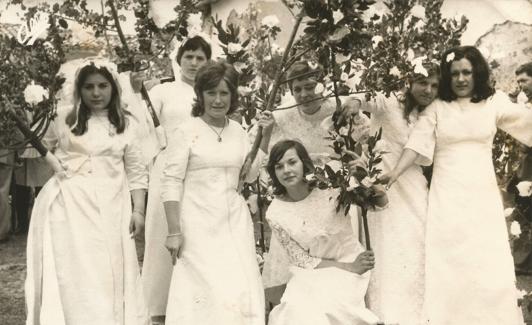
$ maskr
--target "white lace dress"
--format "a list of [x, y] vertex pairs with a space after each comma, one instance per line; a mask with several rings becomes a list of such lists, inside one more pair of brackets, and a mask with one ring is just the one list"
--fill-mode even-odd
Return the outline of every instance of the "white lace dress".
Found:
[[[333, 152], [329, 146], [331, 141], [324, 138], [329, 135], [327, 131], [320, 126], [325, 118], [332, 116], [336, 108], [334, 100], [328, 100], [323, 102], [321, 108], [313, 114], [307, 114], [297, 107], [285, 110], [275, 111], [273, 112], [276, 123], [272, 131], [272, 135], [270, 143], [270, 148], [279, 141], [287, 139], [300, 141], [305, 147], [314, 161], [322, 161], [324, 157]], [[289, 102], [281, 106], [290, 106], [294, 102]]]
[[[371, 241], [377, 263], [372, 273], [368, 292], [369, 306], [384, 322], [416, 325], [422, 323], [422, 308], [424, 297], [424, 243], [428, 189], [426, 180], [419, 165], [414, 165], [407, 170], [388, 191], [389, 205], [387, 209], [368, 213], [368, 220]], [[371, 135], [382, 127], [382, 139], [386, 141], [389, 153], [383, 155], [383, 173], [389, 172], [396, 164], [408, 139], [410, 133], [417, 119], [417, 111], [411, 112], [408, 122], [404, 117], [404, 109], [395, 94], [391, 94], [388, 98], [379, 94], [376, 99], [363, 105], [364, 110], [371, 112]]]
[[289, 262], [288, 268], [280, 268], [274, 272], [281, 278], [290, 278], [280, 304], [273, 309], [269, 317], [269, 325], [318, 324], [374, 324], [379, 320], [372, 312], [365, 308], [364, 298], [369, 280], [369, 272], [359, 275], [334, 267], [316, 268], [324, 258], [346, 263], [353, 262], [364, 249], [357, 240], [354, 234], [350, 217], [336, 213], [335, 206], [336, 191], [322, 190], [315, 189], [303, 200], [296, 202], [287, 202], [276, 198], [268, 209], [266, 217], [282, 248], [281, 252]]

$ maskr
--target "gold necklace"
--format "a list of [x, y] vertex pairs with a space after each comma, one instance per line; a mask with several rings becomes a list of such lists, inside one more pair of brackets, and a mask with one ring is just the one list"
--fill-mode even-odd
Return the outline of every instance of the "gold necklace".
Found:
[[217, 140], [218, 142], [222, 142], [222, 138], [221, 135], [225, 128], [228, 123], [227, 118], [227, 116], [224, 121], [224, 124], [220, 131], [221, 132], [216, 131], [208, 122], [204, 121], [207, 125], [217, 136]]

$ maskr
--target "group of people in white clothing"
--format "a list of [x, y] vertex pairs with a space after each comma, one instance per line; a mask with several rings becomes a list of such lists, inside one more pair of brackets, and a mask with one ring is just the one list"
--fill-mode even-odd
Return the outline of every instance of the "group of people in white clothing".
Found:
[[[390, 153], [384, 155], [382, 178], [388, 183], [389, 208], [369, 213], [373, 250], [368, 252], [358, 240], [358, 217], [336, 213], [336, 190], [320, 190], [305, 178], [324, 162], [330, 149], [319, 124], [337, 108], [315, 91], [322, 72], [304, 62], [295, 62], [288, 72], [289, 86], [297, 107], [276, 112], [261, 112], [255, 124], [263, 135], [259, 152], [245, 181], [255, 181], [264, 161], [276, 195], [265, 215], [273, 233], [262, 275], [257, 262], [253, 225], [247, 203], [237, 190], [240, 172], [250, 148], [252, 135], [230, 117], [238, 108], [238, 74], [229, 63], [211, 61], [211, 45], [199, 35], [183, 41], [175, 58], [182, 72], [174, 82], [158, 85], [149, 94], [166, 133], [167, 147], [145, 163], [135, 131], [136, 120], [122, 103], [121, 86], [112, 65], [88, 59], [76, 72], [72, 108], [57, 117], [44, 142], [63, 163], [64, 172], [56, 173], [41, 190], [33, 210], [28, 241], [26, 293], [28, 312], [27, 324], [79, 325], [92, 324], [245, 325], [280, 324], [520, 324], [524, 322], [515, 297], [515, 276], [501, 200], [491, 159], [492, 140], [498, 127], [528, 146], [532, 145], [532, 111], [510, 101], [506, 95], [491, 88], [489, 65], [474, 46], [455, 47], [443, 53], [440, 65], [426, 64], [427, 75], [418, 75], [408, 81], [404, 91], [368, 100], [356, 97], [343, 98], [345, 114], [369, 114], [370, 133], [381, 128]], [[145, 223], [146, 243], [141, 273], [133, 239], [142, 234]], [[420, 166], [434, 165], [430, 188]]]

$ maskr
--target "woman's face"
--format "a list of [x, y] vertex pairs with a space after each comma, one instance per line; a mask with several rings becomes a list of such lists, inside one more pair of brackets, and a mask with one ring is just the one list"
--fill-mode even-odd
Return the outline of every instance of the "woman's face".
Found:
[[318, 109], [323, 102], [317, 99], [323, 95], [320, 93], [316, 93], [316, 88], [318, 83], [316, 78], [306, 78], [301, 80], [297, 80], [297, 79], [292, 82], [292, 93], [296, 103], [300, 105], [305, 111], [314, 111]]
[[473, 69], [471, 62], [467, 58], [463, 58], [456, 61], [451, 62], [450, 72], [451, 76], [451, 88], [455, 95], [459, 98], [463, 98], [472, 97], [474, 88]]
[[286, 151], [281, 159], [274, 166], [275, 170], [275, 174], [281, 185], [287, 189], [295, 187], [302, 184], [304, 180], [304, 165], [299, 157], [295, 148], [291, 148]]
[[200, 48], [195, 50], [190, 50], [184, 51], [181, 57], [179, 64], [181, 68], [181, 73], [185, 79], [194, 81], [198, 70], [202, 66], [207, 62], [207, 58], [204, 52]]
[[438, 93], [439, 80], [438, 76], [431, 76], [415, 80], [411, 85], [410, 92], [413, 97], [418, 105], [425, 107], [429, 105], [436, 97]]
[[206, 115], [209, 119], [214, 120], [219, 120], [224, 119], [231, 106], [231, 92], [225, 80], [221, 80], [219, 84], [214, 88], [202, 91], [202, 94], [205, 111], [204, 115]]
[[111, 101], [112, 93], [112, 85], [104, 76], [99, 73], [93, 73], [87, 77], [85, 81], [81, 86], [81, 98], [83, 102], [92, 112], [99, 111], [106, 109]]

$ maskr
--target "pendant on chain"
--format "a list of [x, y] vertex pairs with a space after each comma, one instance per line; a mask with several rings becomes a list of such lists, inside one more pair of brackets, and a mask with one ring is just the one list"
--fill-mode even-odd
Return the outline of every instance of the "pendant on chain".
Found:
[[222, 142], [222, 139], [219, 135], [218, 138], [218, 142]]

